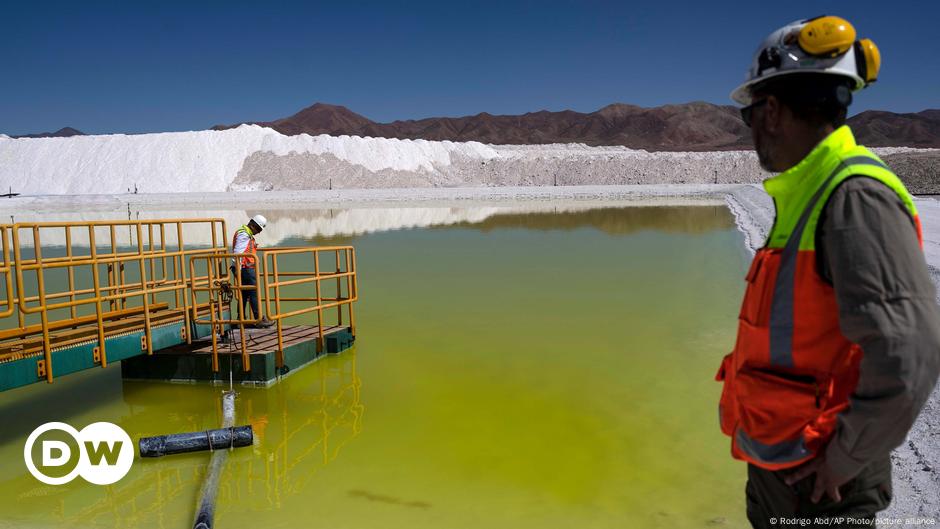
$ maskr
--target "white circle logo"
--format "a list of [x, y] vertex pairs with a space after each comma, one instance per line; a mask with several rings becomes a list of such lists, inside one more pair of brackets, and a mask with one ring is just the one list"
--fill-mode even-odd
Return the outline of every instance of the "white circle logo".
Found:
[[123, 429], [113, 423], [99, 422], [88, 425], [80, 431], [65, 423], [51, 421], [36, 428], [28, 437], [24, 449], [24, 460], [28, 470], [37, 480], [50, 485], [58, 485], [70, 482], [79, 475], [91, 484], [106, 485], [117, 482], [128, 473], [133, 463], [134, 451], [131, 439]]

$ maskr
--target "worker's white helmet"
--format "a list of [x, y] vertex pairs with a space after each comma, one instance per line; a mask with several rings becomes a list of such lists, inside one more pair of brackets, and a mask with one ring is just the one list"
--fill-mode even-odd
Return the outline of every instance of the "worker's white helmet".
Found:
[[731, 92], [731, 98], [739, 104], [748, 105], [752, 102], [750, 90], [755, 84], [771, 78], [796, 73], [812, 72], [844, 76], [854, 81], [853, 91], [866, 87], [877, 79], [881, 61], [879, 50], [870, 39], [856, 40], [856, 30], [847, 20], [833, 16], [823, 16], [794, 22], [771, 33], [762, 43], [755, 54], [744, 83]]
[[265, 228], [267, 222], [266, 218], [262, 215], [259, 214], [252, 217], [251, 220], [261, 228]]

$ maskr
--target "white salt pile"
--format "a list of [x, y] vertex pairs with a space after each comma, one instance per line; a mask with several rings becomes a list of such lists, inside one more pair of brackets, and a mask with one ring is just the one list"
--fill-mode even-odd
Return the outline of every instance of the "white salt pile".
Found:
[[[238, 190], [297, 190], [444, 187], [616, 185], [629, 184], [701, 184], [758, 182], [767, 176], [759, 167], [753, 152], [649, 152], [621, 147], [591, 147], [580, 144], [524, 145], [486, 145], [476, 142], [456, 142], [318, 135], [285, 136], [273, 130], [251, 124], [228, 130], [126, 135], [77, 136], [65, 138], [16, 139], [0, 137], [0, 188], [28, 195], [55, 195], [218, 192]], [[912, 149], [876, 149], [881, 155]]]
[[339, 136], [284, 136], [271, 129], [253, 125], [244, 125], [225, 131], [206, 131], [129, 135], [78, 136], [65, 138], [5, 139], [0, 144], [0, 188], [12, 187], [23, 194], [114, 194], [136, 189], [140, 192], [194, 192], [225, 191], [236, 177], [246, 158], [259, 151], [282, 157], [291, 154], [328, 155], [345, 163], [372, 172], [386, 170], [409, 172], [427, 172], [450, 164], [452, 155], [485, 160], [497, 155], [493, 149], [477, 142], [460, 143]]

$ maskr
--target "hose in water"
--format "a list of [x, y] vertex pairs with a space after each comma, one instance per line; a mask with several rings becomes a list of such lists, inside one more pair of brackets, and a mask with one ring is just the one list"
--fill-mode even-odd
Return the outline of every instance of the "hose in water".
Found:
[[[216, 503], [216, 498], [221, 474], [228, 456], [230, 445], [213, 451], [202, 488], [201, 487], [193, 529], [212, 529], [214, 521], [214, 515]], [[235, 414], [235, 394], [232, 390], [224, 393], [222, 401], [223, 417], [222, 429], [233, 429]]]
[[251, 424], [229, 428], [223, 428], [199, 432], [192, 432], [141, 438], [138, 442], [140, 457], [160, 457], [167, 455], [231, 447], [243, 447], [253, 445], [253, 433]]

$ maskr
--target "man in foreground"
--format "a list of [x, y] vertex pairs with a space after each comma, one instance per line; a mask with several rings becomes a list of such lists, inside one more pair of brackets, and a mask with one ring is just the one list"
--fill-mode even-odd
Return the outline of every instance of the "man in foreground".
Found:
[[725, 382], [719, 407], [722, 432], [732, 437], [732, 456], [748, 462], [747, 515], [754, 527], [774, 527], [781, 518], [799, 518], [830, 526], [874, 526], [876, 514], [891, 502], [891, 451], [902, 442], [935, 385], [940, 367], [940, 315], [922, 251], [921, 231], [916, 207], [900, 180], [873, 153], [856, 144], [851, 131], [844, 123], [853, 92], [875, 81], [881, 63], [877, 48], [867, 39], [857, 40], [852, 24], [834, 16], [791, 23], [771, 34], [760, 47], [745, 82], [731, 94], [749, 127], [762, 168], [779, 174], [763, 182], [776, 207], [776, 218], [765, 246], [758, 251], [749, 270], [735, 349], [723, 361], [717, 378]]

